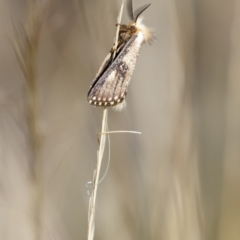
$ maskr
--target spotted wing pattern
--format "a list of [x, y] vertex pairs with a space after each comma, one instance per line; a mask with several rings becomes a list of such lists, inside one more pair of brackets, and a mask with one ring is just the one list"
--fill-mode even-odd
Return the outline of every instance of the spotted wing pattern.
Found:
[[108, 56], [104, 61], [97, 75], [92, 84], [88, 93], [88, 100], [91, 105], [98, 106], [103, 106], [105, 107], [114, 106], [122, 102], [126, 96], [128, 87], [133, 71], [135, 67], [137, 57], [142, 43], [142, 39], [138, 39], [139, 35], [135, 34], [127, 41], [125, 45], [122, 49], [117, 55], [113, 62], [111, 62], [111, 56]]

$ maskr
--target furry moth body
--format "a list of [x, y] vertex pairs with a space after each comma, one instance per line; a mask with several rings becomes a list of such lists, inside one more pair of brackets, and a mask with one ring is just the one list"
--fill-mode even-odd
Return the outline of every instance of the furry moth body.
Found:
[[[128, 14], [131, 21], [128, 25], [120, 25], [120, 29], [118, 39], [117, 49], [115, 50], [112, 48], [110, 52], [103, 62], [89, 90], [88, 95], [88, 101], [91, 105], [95, 106], [108, 107], [120, 106], [120, 110], [123, 105], [127, 92], [129, 83], [131, 79], [136, 64], [137, 58], [139, 54], [140, 49], [143, 43], [150, 42], [153, 38], [153, 33], [151, 29], [142, 24], [142, 18], [139, 18], [140, 14], [150, 6], [150, 4], [147, 4], [137, 9], [133, 13], [132, 1], [128, 0], [127, 5]], [[114, 58], [114, 50], [116, 52]]]

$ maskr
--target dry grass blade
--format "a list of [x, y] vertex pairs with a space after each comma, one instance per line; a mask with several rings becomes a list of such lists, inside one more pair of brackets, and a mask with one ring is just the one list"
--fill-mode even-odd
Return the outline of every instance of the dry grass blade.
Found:
[[[94, 239], [95, 225], [95, 221], [96, 203], [96, 199], [100, 172], [102, 160], [105, 147], [106, 139], [106, 134], [102, 134], [101, 136], [99, 148], [97, 156], [97, 164], [96, 168], [93, 173], [93, 178], [92, 185], [93, 183], [93, 188], [91, 196], [89, 200], [88, 225], [88, 240], [92, 240]], [[125, 0], [123, 0], [122, 3], [118, 18], [117, 25], [116, 35], [114, 49], [118, 48], [117, 47], [120, 24]], [[102, 126], [101, 133], [106, 133], [107, 131], [107, 115], [108, 111], [107, 108], [104, 108], [103, 113]], [[116, 52], [114, 52], [115, 56]]]
[[120, 27], [121, 20], [123, 12], [123, 8], [124, 6], [125, 0], [122, 0], [122, 3], [119, 14], [117, 21], [117, 27], [115, 41], [114, 48], [113, 59], [114, 59], [116, 52], [118, 42], [118, 38]]
[[[104, 152], [106, 140], [106, 135], [104, 134], [105, 135], [101, 135], [100, 143], [98, 152], [97, 157], [97, 164], [96, 168], [93, 173], [93, 182], [92, 180], [93, 187], [92, 194], [89, 201], [89, 207], [88, 226], [88, 240], [93, 240], [94, 236], [95, 225], [95, 221], [96, 201], [97, 191], [98, 185], [100, 172], [102, 160]], [[104, 132], [106, 131], [107, 127], [107, 115], [108, 111], [106, 107], [103, 112], [102, 128], [101, 131]]]
[[113, 131], [101, 132], [101, 134], [105, 134], [120, 133], [126, 133], [139, 134], [143, 134], [141, 132], [135, 131], [128, 131], [121, 130], [117, 131]]

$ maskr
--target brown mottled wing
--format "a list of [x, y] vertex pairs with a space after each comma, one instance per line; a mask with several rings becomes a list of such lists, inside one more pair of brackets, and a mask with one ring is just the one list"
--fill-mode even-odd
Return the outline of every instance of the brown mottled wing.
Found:
[[131, 59], [131, 50], [135, 40], [137, 36], [133, 35], [126, 43], [122, 49], [117, 55], [113, 62], [110, 61], [111, 57], [104, 61], [102, 68], [97, 76], [94, 80], [92, 85], [88, 93], [88, 99], [89, 103], [95, 106], [114, 106], [122, 102], [126, 96], [128, 85], [134, 69], [136, 57], [133, 57], [134, 60]]

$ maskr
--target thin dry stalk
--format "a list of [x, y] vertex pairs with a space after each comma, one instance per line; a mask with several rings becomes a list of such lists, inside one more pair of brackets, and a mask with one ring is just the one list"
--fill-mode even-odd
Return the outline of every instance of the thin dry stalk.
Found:
[[[105, 147], [106, 139], [106, 134], [101, 134], [101, 136], [99, 148], [97, 156], [97, 164], [96, 168], [93, 173], [93, 178], [92, 185], [93, 183], [93, 188], [91, 196], [89, 200], [88, 225], [88, 240], [92, 240], [94, 239], [95, 227], [95, 222], [96, 202], [97, 192], [98, 186], [101, 167], [102, 160]], [[114, 57], [116, 52], [115, 52], [117, 48], [118, 38], [120, 26], [125, 0], [122, 0], [122, 4], [121, 7], [117, 21], [117, 27], [115, 40], [114, 49]], [[107, 115], [108, 111], [107, 108], [104, 108], [103, 113], [102, 126], [101, 133], [106, 133], [107, 131]]]
[[[89, 207], [88, 226], [88, 240], [92, 240], [94, 239], [95, 221], [96, 201], [97, 192], [99, 179], [100, 172], [103, 155], [105, 147], [106, 139], [106, 134], [102, 134], [104, 135], [101, 135], [100, 143], [97, 158], [97, 164], [96, 168], [93, 173], [93, 182], [92, 180], [93, 187], [92, 194], [89, 201]], [[107, 115], [108, 111], [106, 107], [103, 111], [102, 127], [101, 132], [105, 132], [107, 129]]]
[[115, 39], [114, 49], [113, 58], [114, 59], [116, 52], [118, 42], [118, 38], [120, 27], [121, 20], [123, 12], [123, 8], [124, 6], [125, 0], [122, 0], [122, 4], [120, 10], [117, 20], [117, 27]]
[[102, 134], [106, 134], [121, 133], [128, 133], [137, 134], [141, 134], [141, 132], [135, 131], [127, 131], [121, 130], [119, 131], [113, 131], [101, 132], [101, 136]]

